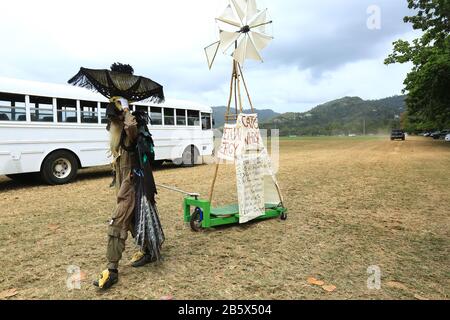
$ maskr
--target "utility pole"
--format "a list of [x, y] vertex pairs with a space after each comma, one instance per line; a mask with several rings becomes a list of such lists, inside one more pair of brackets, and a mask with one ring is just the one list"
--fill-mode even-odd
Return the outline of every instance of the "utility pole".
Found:
[[363, 136], [366, 136], [366, 121], [364, 117], [363, 122]]

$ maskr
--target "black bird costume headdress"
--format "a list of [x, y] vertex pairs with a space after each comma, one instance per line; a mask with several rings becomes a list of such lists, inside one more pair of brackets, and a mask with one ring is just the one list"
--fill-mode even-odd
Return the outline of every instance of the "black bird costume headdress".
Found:
[[116, 96], [122, 97], [131, 102], [146, 101], [152, 101], [158, 103], [164, 102], [163, 86], [148, 78], [133, 75], [134, 71], [132, 67], [128, 65], [116, 64], [112, 65], [111, 70], [101, 69], [102, 70], [83, 68], [83, 66], [76, 75], [67, 82], [73, 85], [97, 91], [109, 99]]

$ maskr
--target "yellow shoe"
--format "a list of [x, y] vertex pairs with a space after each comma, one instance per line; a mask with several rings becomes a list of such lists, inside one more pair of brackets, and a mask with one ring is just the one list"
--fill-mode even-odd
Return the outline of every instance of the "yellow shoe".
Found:
[[108, 270], [104, 270], [100, 275], [98, 280], [95, 280], [93, 284], [95, 286], [105, 290], [108, 289], [116, 283], [118, 282], [118, 272], [111, 272]]
[[140, 260], [144, 257], [145, 253], [142, 252], [142, 251], [138, 251], [140, 252], [137, 252], [132, 256], [131, 263], [134, 263]]

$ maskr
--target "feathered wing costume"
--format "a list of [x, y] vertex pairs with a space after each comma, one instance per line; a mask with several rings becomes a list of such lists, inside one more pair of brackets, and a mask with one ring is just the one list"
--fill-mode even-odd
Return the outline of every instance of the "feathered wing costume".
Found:
[[160, 253], [161, 247], [165, 239], [164, 233], [161, 225], [155, 199], [157, 192], [151, 165], [155, 158], [153, 139], [149, 131], [147, 126], [149, 119], [147, 113], [137, 112], [133, 115], [135, 115], [139, 130], [139, 133], [136, 146], [138, 159], [138, 168], [134, 169], [135, 184], [136, 188], [135, 217], [134, 225], [135, 227], [135, 238], [136, 244], [140, 247], [143, 252], [151, 253], [153, 260], [159, 260], [161, 256]]
[[[133, 168], [136, 195], [135, 202], [134, 230], [136, 244], [141, 247], [142, 252], [152, 255], [152, 259], [159, 260], [161, 256], [160, 251], [165, 238], [159, 218], [155, 198], [157, 192], [152, 170], [152, 163], [155, 157], [153, 140], [148, 128], [149, 119], [148, 114], [141, 112], [135, 112], [134, 115], [138, 124], [139, 134], [135, 145], [128, 148], [121, 144], [128, 151], [134, 151], [138, 159], [136, 168]], [[71, 84], [97, 91], [112, 101], [116, 101], [118, 96], [131, 102], [144, 101], [164, 102], [163, 86], [147, 78], [133, 75], [134, 71], [132, 67], [128, 65], [114, 64], [114, 71], [82, 68], [73, 78], [67, 81]]]

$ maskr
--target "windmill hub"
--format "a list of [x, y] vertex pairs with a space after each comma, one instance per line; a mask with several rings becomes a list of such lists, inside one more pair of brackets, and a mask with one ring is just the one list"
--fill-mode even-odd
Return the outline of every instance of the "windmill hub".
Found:
[[249, 25], [245, 25], [240, 31], [242, 33], [246, 33], [250, 32], [250, 27]]

